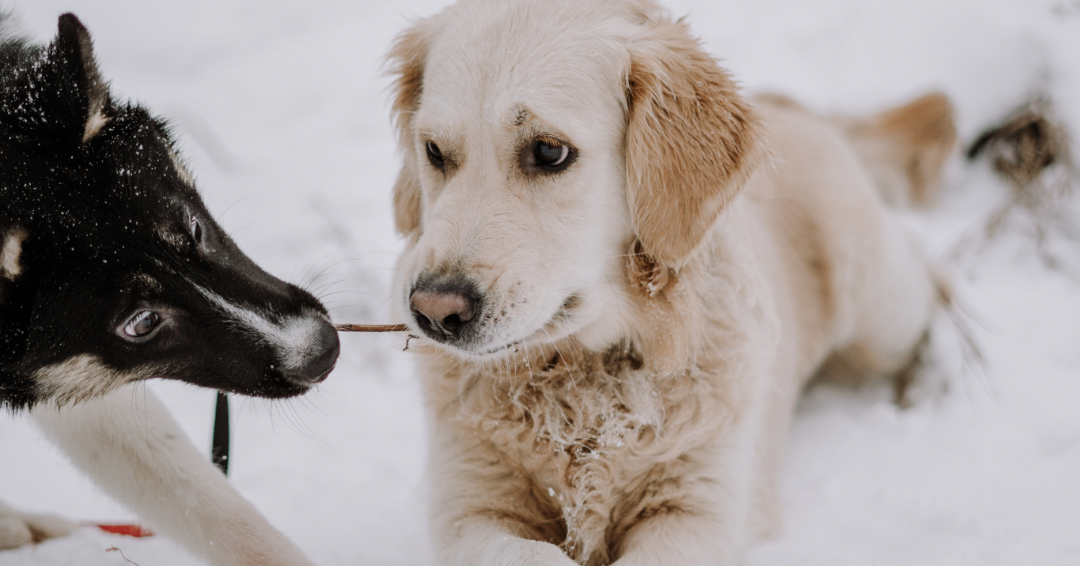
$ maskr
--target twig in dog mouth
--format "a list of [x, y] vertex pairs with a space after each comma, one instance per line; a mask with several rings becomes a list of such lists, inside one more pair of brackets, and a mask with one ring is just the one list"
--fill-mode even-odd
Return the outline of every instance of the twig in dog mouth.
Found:
[[408, 330], [407, 326], [403, 324], [389, 325], [370, 325], [348, 324], [334, 324], [335, 329], [340, 332], [403, 332]]

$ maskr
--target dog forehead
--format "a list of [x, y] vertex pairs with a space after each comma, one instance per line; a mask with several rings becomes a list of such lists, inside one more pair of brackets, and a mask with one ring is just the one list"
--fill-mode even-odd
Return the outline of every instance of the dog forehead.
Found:
[[122, 179], [142, 175], [151, 178], [180, 180], [183, 184], [194, 187], [191, 176], [178, 152], [168, 124], [150, 115], [142, 108], [128, 108], [110, 121], [113, 126], [105, 130], [100, 136], [99, 150], [88, 155], [88, 159], [95, 159], [112, 164], [116, 169], [115, 173]]
[[[464, 8], [476, 8], [473, 14], [457, 13], [432, 41], [426, 62], [418, 123], [453, 123], [459, 128], [473, 123], [478, 116], [493, 123], [513, 123], [518, 116], [518, 108], [525, 105], [535, 116], [571, 119], [578, 113], [584, 122], [594, 118], [599, 106], [620, 108], [625, 96], [625, 71], [629, 65], [624, 38], [629, 34], [629, 25], [624, 19], [580, 8], [581, 3], [560, 1], [549, 4], [527, 3], [517, 9], [507, 9], [503, 2], [471, 2]], [[567, 19], [577, 20], [573, 26], [566, 26]]]

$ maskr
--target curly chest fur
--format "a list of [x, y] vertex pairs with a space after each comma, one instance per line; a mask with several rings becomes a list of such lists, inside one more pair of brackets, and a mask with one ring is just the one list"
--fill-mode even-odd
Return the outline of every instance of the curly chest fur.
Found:
[[664, 481], [665, 469], [693, 447], [707, 441], [726, 420], [716, 380], [696, 370], [660, 378], [643, 367], [641, 356], [627, 343], [598, 354], [565, 343], [540, 356], [527, 356], [518, 367], [501, 372], [464, 373], [451, 419], [467, 433], [483, 439], [511, 467], [530, 480], [532, 497], [547, 516], [535, 519], [559, 527], [544, 530], [568, 555], [583, 564], [606, 564], [621, 535], [638, 516], [649, 511], [650, 482]]

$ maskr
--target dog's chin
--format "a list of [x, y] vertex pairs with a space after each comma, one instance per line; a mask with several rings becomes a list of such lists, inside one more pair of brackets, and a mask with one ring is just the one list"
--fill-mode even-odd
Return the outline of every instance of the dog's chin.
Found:
[[487, 362], [497, 361], [505, 358], [512, 354], [518, 347], [526, 344], [526, 340], [521, 340], [502, 342], [487, 342], [478, 344], [468, 343], [447, 343], [422, 334], [423, 333], [412, 334], [412, 338], [421, 337], [426, 344], [465, 362], [481, 364]]

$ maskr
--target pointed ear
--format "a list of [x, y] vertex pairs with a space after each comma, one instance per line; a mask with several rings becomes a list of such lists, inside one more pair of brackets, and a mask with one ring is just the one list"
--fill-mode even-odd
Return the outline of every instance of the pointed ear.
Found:
[[61, 83], [60, 87], [66, 94], [66, 109], [75, 123], [82, 125], [80, 143], [85, 143], [98, 133], [108, 120], [107, 111], [110, 102], [108, 86], [101, 78], [94, 55], [90, 34], [77, 17], [69, 12], [60, 16], [58, 23], [58, 35], [49, 48], [49, 59], [55, 67]]
[[90, 140], [109, 119], [110, 101], [107, 83], [102, 80], [95, 61], [90, 34], [73, 14], [65, 14], [59, 17], [57, 37], [45, 48], [36, 52], [31, 51], [32, 60], [12, 66], [15, 74], [0, 96], [4, 108], [5, 120], [10, 124], [13, 135], [35, 142], [66, 147], [75, 147]]
[[424, 72], [430, 41], [435, 31], [434, 18], [426, 18], [415, 23], [395, 39], [387, 56], [390, 73], [394, 78], [391, 114], [397, 131], [399, 148], [403, 156], [402, 168], [395, 183], [393, 200], [396, 228], [401, 235], [408, 235], [420, 229], [421, 215], [421, 191], [413, 145], [415, 134], [412, 127], [413, 116], [418, 108], [423, 90]]
[[734, 82], [702, 48], [683, 23], [660, 15], [648, 18], [646, 33], [631, 44], [628, 77], [628, 118], [626, 145], [628, 198], [635, 232], [647, 261], [677, 272], [704, 240], [721, 211], [738, 193], [763, 156], [759, 121], [750, 105], [741, 97]]
[[29, 142], [66, 147], [76, 147], [92, 138], [109, 119], [110, 103], [108, 88], [101, 78], [94, 58], [91, 39], [86, 29], [73, 14], [64, 14], [59, 19], [57, 37], [46, 48], [39, 50], [29, 49], [24, 52], [30, 59], [11, 65], [13, 74], [0, 96], [5, 122], [11, 135]]

